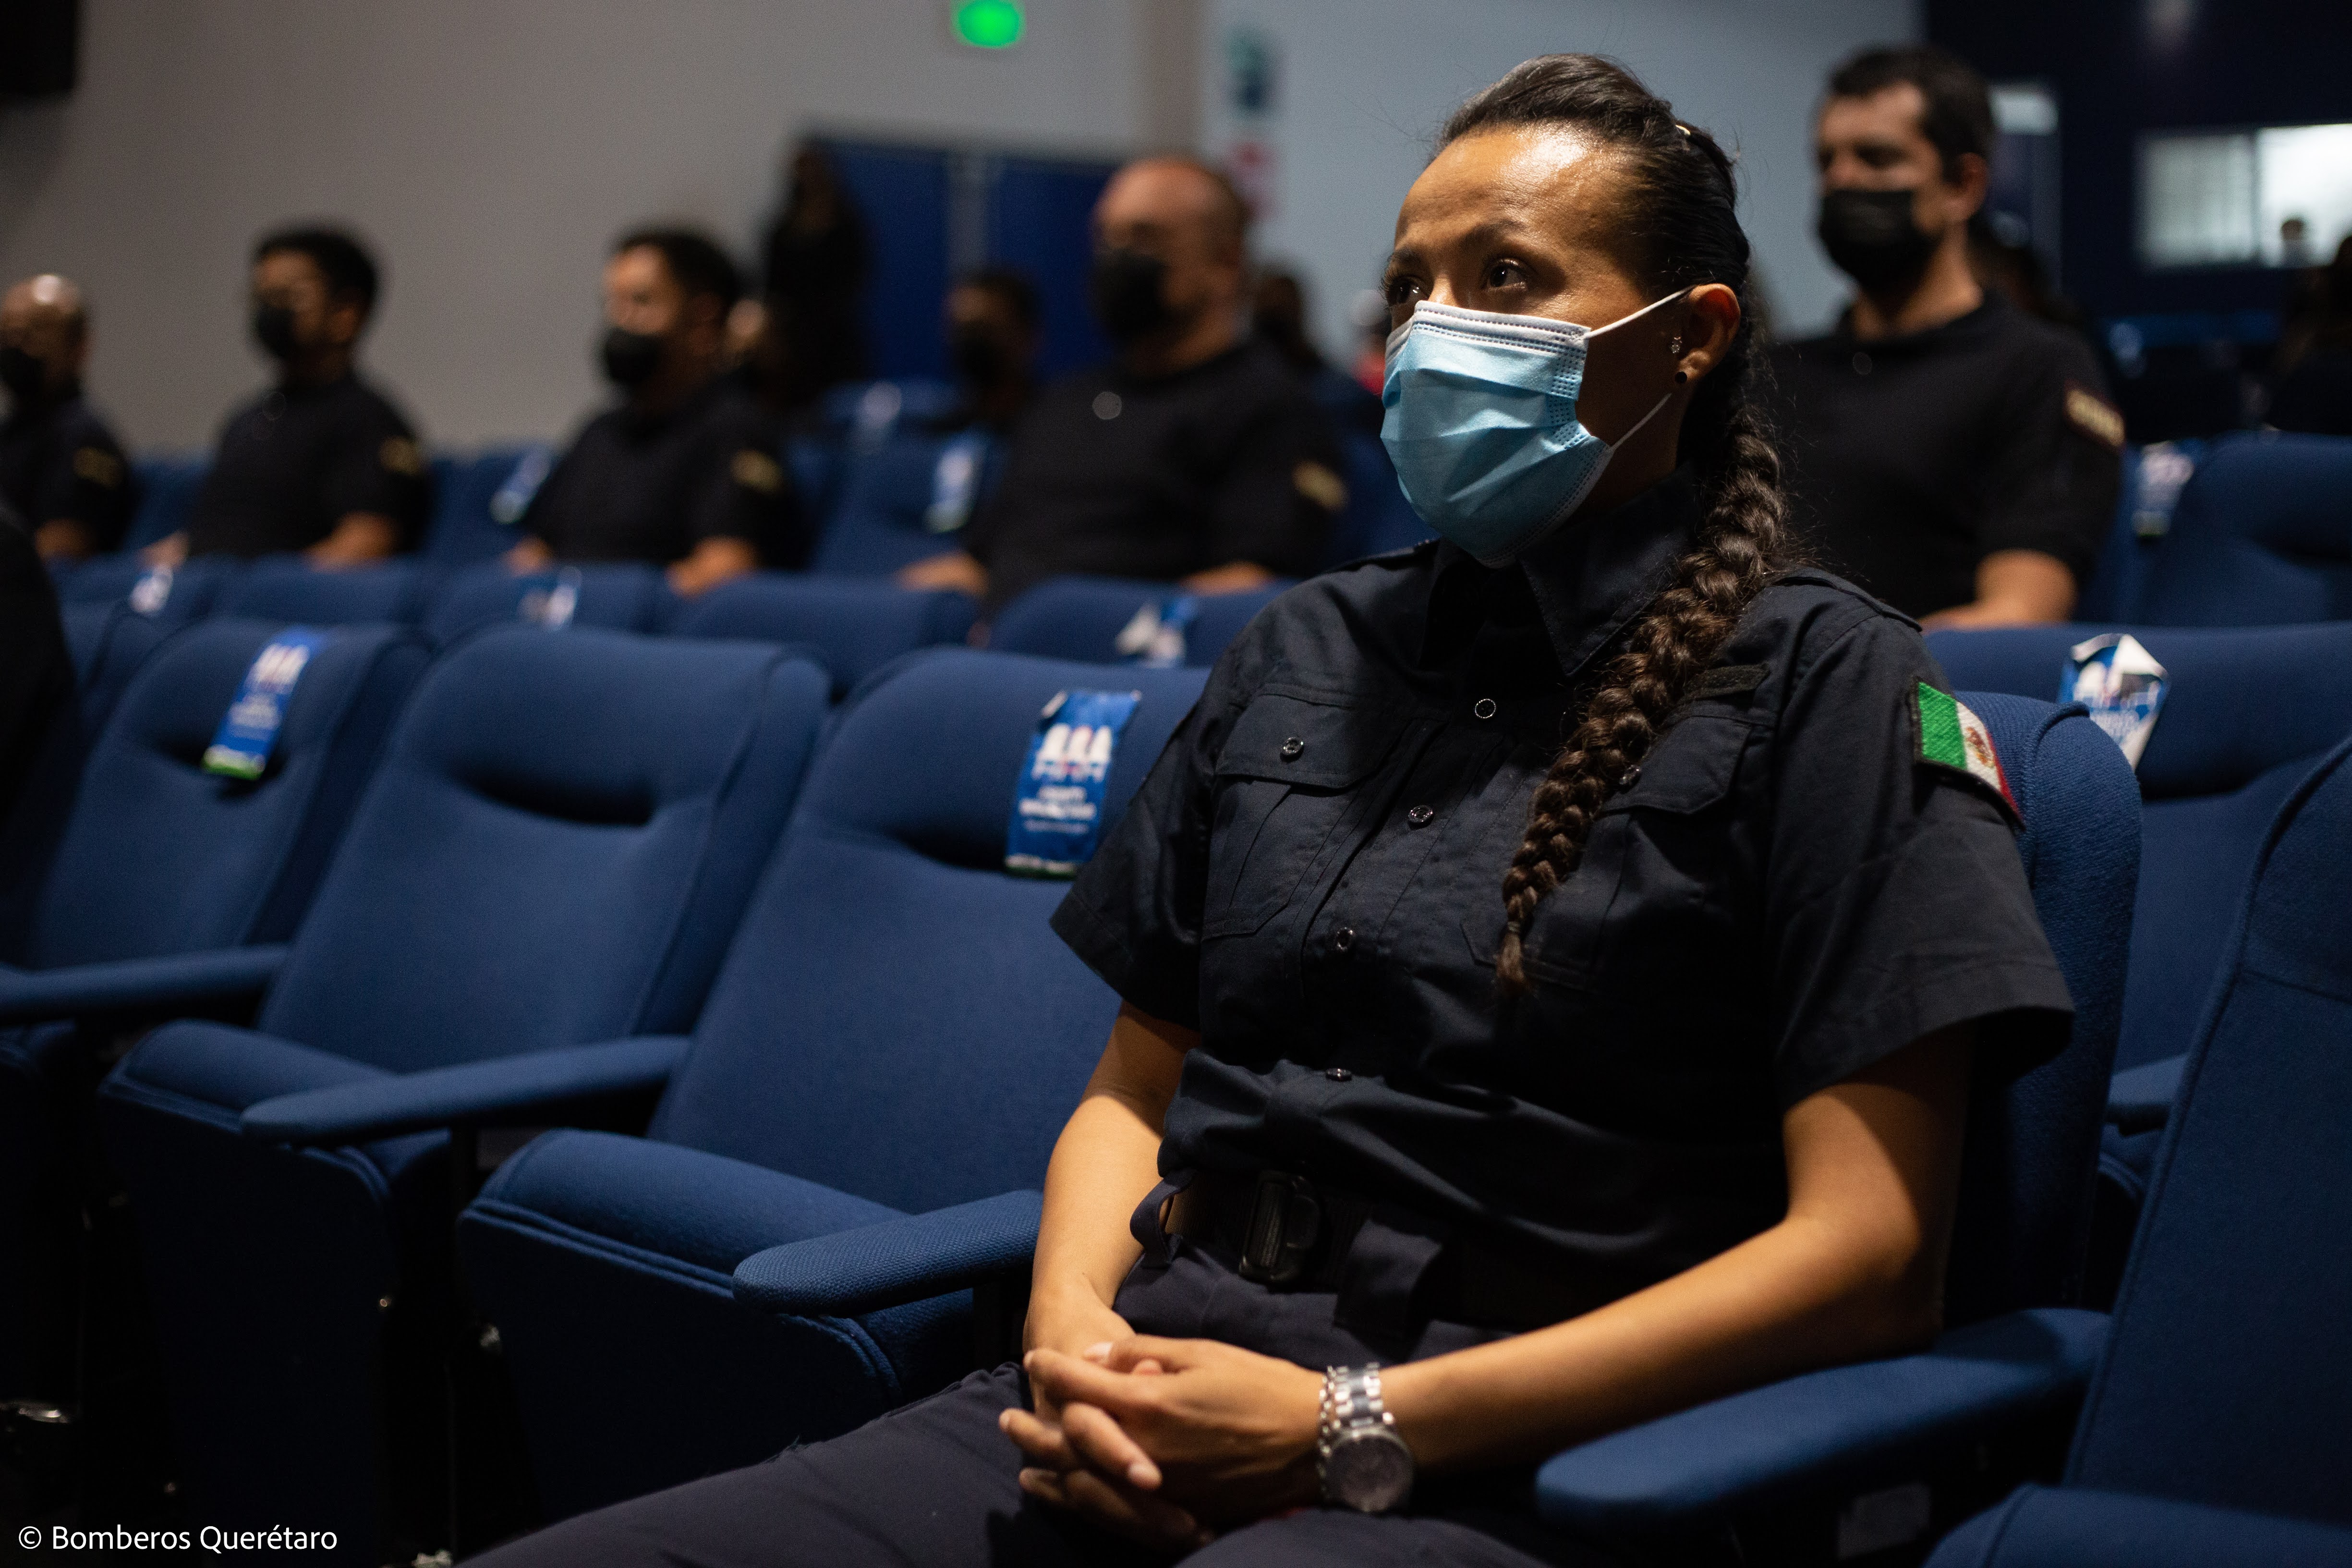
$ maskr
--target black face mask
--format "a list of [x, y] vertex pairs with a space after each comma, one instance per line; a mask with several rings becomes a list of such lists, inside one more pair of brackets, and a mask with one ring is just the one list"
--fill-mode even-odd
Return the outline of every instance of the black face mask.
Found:
[[1832, 261], [1864, 289], [1873, 291], [1900, 287], [1922, 275], [1941, 237], [1920, 231], [1914, 216], [1913, 190], [1873, 190], [1841, 188], [1826, 192], [1822, 201], [1816, 231]]
[[999, 334], [984, 327], [970, 326], [955, 329], [949, 337], [949, 357], [957, 376], [979, 387], [992, 387], [1010, 380], [1015, 370], [1015, 356]]
[[1163, 298], [1168, 266], [1160, 258], [1130, 249], [1117, 248], [1097, 251], [1091, 267], [1090, 293], [1092, 308], [1104, 331], [1115, 343], [1124, 345], [1147, 337], [1172, 324], [1177, 318]]
[[255, 307], [252, 317], [251, 329], [254, 338], [266, 353], [281, 363], [289, 362], [299, 351], [294, 311], [283, 305], [259, 304]]
[[651, 379], [659, 370], [664, 354], [665, 339], [659, 335], [642, 333], [614, 326], [605, 332], [599, 346], [599, 357], [604, 374], [620, 387], [633, 390]]
[[17, 345], [0, 346], [0, 385], [16, 401], [31, 401], [45, 390], [48, 368], [44, 361]]

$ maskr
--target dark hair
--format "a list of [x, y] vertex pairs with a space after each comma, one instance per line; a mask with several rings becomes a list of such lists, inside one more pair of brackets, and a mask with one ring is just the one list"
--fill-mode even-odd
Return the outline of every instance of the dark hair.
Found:
[[1919, 129], [1939, 153], [1946, 180], [1956, 179], [1958, 158], [1969, 154], [1990, 161], [1995, 140], [1995, 126], [1989, 88], [1983, 77], [1958, 56], [1930, 45], [1868, 48], [1852, 57], [1832, 73], [1827, 88], [1832, 98], [1865, 99], [1892, 87], [1908, 83], [1920, 90], [1925, 105]]
[[652, 248], [661, 255], [667, 271], [688, 299], [709, 298], [718, 300], [719, 314], [723, 317], [742, 296], [741, 273], [724, 250], [705, 234], [686, 227], [649, 226], [625, 232], [614, 244], [611, 254], [617, 256], [635, 248]]
[[1576, 869], [1596, 814], [1653, 745], [1696, 676], [1709, 665], [1755, 595], [1790, 562], [1779, 459], [1756, 399], [1754, 331], [1746, 309], [1750, 248], [1735, 214], [1736, 188], [1731, 162], [1707, 132], [1684, 123], [1624, 68], [1596, 56], [1568, 54], [1529, 59], [1461, 106], [1443, 128], [1442, 145], [1475, 133], [1516, 128], [1575, 127], [1612, 150], [1621, 162], [1625, 205], [1617, 228], [1629, 250], [1623, 258], [1651, 298], [1708, 282], [1727, 285], [1741, 296], [1743, 320], [1723, 360], [1701, 381], [1684, 416], [1678, 451], [1703, 485], [1703, 521], [1693, 547], [1675, 564], [1671, 581], [1623, 634], [1623, 650], [1608, 665], [1572, 733], [1531, 799], [1526, 835], [1503, 879], [1507, 923], [1496, 958], [1497, 985], [1507, 996], [1526, 991], [1522, 942], [1539, 902]]
[[320, 273], [331, 300], [355, 300], [364, 316], [371, 315], [380, 294], [381, 279], [377, 264], [355, 237], [346, 232], [326, 226], [297, 226], [265, 235], [255, 246], [252, 260], [257, 264], [273, 254], [292, 252], [308, 258]]
[[1039, 328], [1042, 313], [1041, 299], [1035, 285], [1025, 272], [1009, 266], [989, 265], [966, 271], [955, 279], [955, 287], [976, 289], [988, 293], [1003, 305], [1024, 330], [1033, 332]]

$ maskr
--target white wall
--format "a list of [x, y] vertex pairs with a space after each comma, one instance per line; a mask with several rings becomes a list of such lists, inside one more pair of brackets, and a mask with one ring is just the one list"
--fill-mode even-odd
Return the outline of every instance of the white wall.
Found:
[[1388, 249], [1398, 204], [1426, 159], [1434, 131], [1456, 103], [1528, 57], [1572, 49], [1613, 56], [1738, 153], [1743, 220], [1756, 249], [1770, 310], [1782, 331], [1817, 327], [1833, 316], [1845, 290], [1811, 238], [1811, 112], [1829, 67], [1859, 45], [1920, 37], [1916, 0], [1210, 0], [1204, 122], [1212, 147], [1223, 147], [1244, 130], [1226, 100], [1223, 42], [1234, 26], [1258, 28], [1275, 41], [1282, 82], [1264, 138], [1275, 152], [1274, 210], [1258, 235], [1261, 253], [1301, 265], [1328, 350], [1354, 342], [1345, 315], [1349, 296], [1373, 283]]
[[566, 431], [597, 395], [588, 356], [603, 247], [625, 225], [655, 215], [695, 219], [747, 249], [773, 197], [776, 157], [786, 135], [803, 124], [1116, 151], [1182, 132], [1148, 71], [1141, 0], [1029, 0], [1030, 38], [1002, 56], [981, 55], [950, 41], [937, 0], [84, 0], [83, 86], [66, 102], [0, 110], [0, 279], [59, 269], [84, 282], [98, 309], [93, 391], [139, 447], [206, 444], [226, 405], [263, 379], [242, 335], [246, 251], [258, 231], [291, 217], [327, 216], [356, 224], [386, 260], [389, 289], [366, 355], [433, 439], [459, 442]]

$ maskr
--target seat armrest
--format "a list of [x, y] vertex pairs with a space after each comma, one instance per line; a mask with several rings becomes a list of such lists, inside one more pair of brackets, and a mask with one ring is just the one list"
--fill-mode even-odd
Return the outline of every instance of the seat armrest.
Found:
[[299, 1145], [348, 1145], [440, 1128], [547, 1119], [567, 1108], [623, 1094], [659, 1090], [689, 1046], [686, 1036], [648, 1036], [594, 1045], [568, 1047], [291, 1093], [259, 1101], [244, 1110], [241, 1128], [250, 1138]]
[[800, 1316], [852, 1316], [969, 1288], [1000, 1273], [1026, 1267], [1035, 1247], [1042, 1208], [1042, 1194], [1027, 1189], [772, 1247], [744, 1259], [733, 1271], [736, 1299], [758, 1310]]
[[0, 970], [0, 1026], [156, 1009], [257, 996], [266, 990], [285, 962], [289, 949], [284, 944], [257, 944], [186, 953], [36, 970]]
[[2188, 1057], [2182, 1055], [2117, 1071], [2112, 1078], [2105, 1119], [2127, 1135], [2163, 1127], [2177, 1094]]
[[1941, 1457], [2081, 1398], [2105, 1338], [2108, 1321], [2104, 1313], [2038, 1308], [1948, 1331], [1926, 1352], [1818, 1371], [1699, 1406], [1587, 1443], [1554, 1457], [1538, 1472], [1538, 1510], [1552, 1523], [1617, 1539], [1714, 1531], [1758, 1509], [1880, 1486], [1922, 1460]]

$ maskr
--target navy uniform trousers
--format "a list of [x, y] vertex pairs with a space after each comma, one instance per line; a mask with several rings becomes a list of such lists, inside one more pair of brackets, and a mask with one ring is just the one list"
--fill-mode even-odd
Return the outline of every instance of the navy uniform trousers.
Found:
[[[906, 1406], [839, 1438], [788, 1450], [765, 1462], [576, 1517], [472, 1560], [486, 1568], [835, 1568], [886, 1564], [920, 1568], [1140, 1568], [1170, 1560], [1031, 1498], [1019, 1488], [1020, 1452], [996, 1426], [1002, 1410], [1028, 1404], [1025, 1379], [1016, 1363], [971, 1375], [954, 1388]], [[1532, 1511], [1532, 1468], [1424, 1481], [1403, 1512], [1381, 1516], [1311, 1508], [1234, 1530], [1184, 1559], [1199, 1568], [1407, 1564], [1426, 1568], [1601, 1568], [1609, 1559], [1538, 1524]], [[1139, 1333], [1214, 1339], [1312, 1367], [1417, 1359], [1496, 1338], [1494, 1331], [1440, 1322], [1423, 1324], [1402, 1342], [1375, 1329], [1370, 1342], [1335, 1321], [1346, 1296], [1327, 1291], [1275, 1292], [1242, 1279], [1217, 1249], [1153, 1237], [1115, 1305]]]

